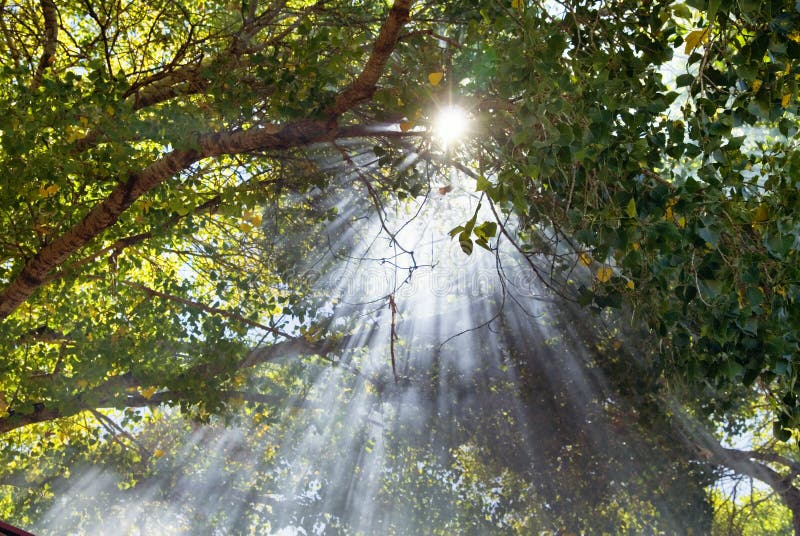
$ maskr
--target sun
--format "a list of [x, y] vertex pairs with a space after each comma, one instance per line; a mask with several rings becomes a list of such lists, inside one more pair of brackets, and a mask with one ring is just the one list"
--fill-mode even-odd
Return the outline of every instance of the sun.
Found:
[[434, 138], [440, 142], [445, 148], [464, 138], [468, 133], [470, 129], [470, 121], [468, 113], [461, 107], [454, 105], [450, 105], [440, 108], [436, 114], [432, 126], [432, 131]]

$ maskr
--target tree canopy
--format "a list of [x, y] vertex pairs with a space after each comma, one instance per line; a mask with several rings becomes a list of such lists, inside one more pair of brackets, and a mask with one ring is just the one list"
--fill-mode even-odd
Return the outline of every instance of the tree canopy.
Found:
[[[106, 456], [134, 472], [151, 472], [165, 452], [145, 446], [156, 408], [173, 407], [205, 423], [244, 406], [256, 424], [270, 412], [287, 415], [309, 377], [361, 344], [358, 312], [333, 302], [317, 276], [367, 238], [356, 224], [375, 213], [393, 253], [380, 258], [411, 278], [421, 265], [387, 222], [387, 210], [427, 196], [451, 196], [453, 176], [465, 177], [474, 199], [449, 234], [465, 256], [500, 256], [504, 246], [564, 309], [560, 325], [591, 351], [591, 365], [607, 377], [586, 413], [608, 411], [602, 431], [627, 423], [619, 444], [574, 431], [566, 392], [578, 388], [559, 373], [563, 389], [540, 385], [537, 372], [550, 366], [525, 354], [537, 341], [500, 343], [522, 379], [519, 387], [495, 370], [476, 391], [498, 412], [485, 421], [465, 409], [452, 440], [460, 468], [473, 485], [446, 497], [496, 526], [502, 516], [484, 504], [486, 482], [495, 477], [530, 500], [502, 522], [530, 531], [522, 520], [546, 516], [533, 497], [561, 497], [568, 491], [557, 487], [526, 488], [531, 468], [504, 473], [505, 459], [480, 441], [510, 398], [528, 408], [525, 418], [560, 415], [552, 433], [584, 447], [632, 444], [665, 457], [661, 469], [689, 488], [703, 490], [721, 467], [765, 482], [794, 514], [794, 531], [800, 530], [800, 469], [790, 441], [800, 428], [797, 380], [800, 373], [800, 262], [800, 158], [796, 149], [800, 44], [800, 8], [793, 2], [670, 1], [597, 3], [523, 0], [363, 1], [26, 0], [0, 2], [0, 344], [0, 442], [8, 486], [38, 481], [49, 470]], [[569, 490], [608, 514], [608, 530], [668, 516], [645, 496], [653, 481], [643, 477], [635, 499], [642, 517], [632, 521], [614, 496]], [[381, 297], [390, 355], [370, 389], [405, 381], [395, 356], [401, 340], [394, 329], [402, 303], [391, 290]], [[437, 486], [453, 476], [423, 439], [393, 453], [398, 468], [419, 462]], [[444, 145], [434, 130], [437, 112], [453, 104], [465, 112], [470, 126], [466, 137]], [[704, 520], [720, 493], [685, 504], [677, 490], [672, 511]], [[753, 448], [731, 449], [719, 437], [748, 430]], [[552, 472], [566, 455], [556, 446], [540, 445]], [[531, 446], [510, 433], [495, 449]], [[717, 513], [735, 523], [738, 503], [731, 501]], [[574, 466], [600, 473], [601, 461], [587, 457]], [[25, 520], [45, 507], [31, 497]], [[133, 450], [114, 450], [141, 431]]]

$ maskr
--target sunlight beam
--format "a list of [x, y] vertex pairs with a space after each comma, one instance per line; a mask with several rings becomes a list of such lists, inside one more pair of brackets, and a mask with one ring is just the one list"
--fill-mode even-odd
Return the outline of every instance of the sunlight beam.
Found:
[[432, 126], [433, 137], [446, 148], [463, 139], [469, 133], [470, 127], [470, 122], [468, 114], [461, 106], [449, 105], [439, 109], [436, 114]]

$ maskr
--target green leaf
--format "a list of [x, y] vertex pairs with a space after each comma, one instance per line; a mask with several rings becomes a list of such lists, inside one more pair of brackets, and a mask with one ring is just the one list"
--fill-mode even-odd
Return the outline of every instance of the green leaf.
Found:
[[490, 238], [494, 237], [497, 232], [497, 223], [493, 221], [487, 221], [478, 226], [474, 230], [474, 232], [477, 237], [486, 241]]
[[683, 87], [691, 85], [695, 81], [695, 76], [690, 74], [683, 74], [678, 76], [677, 76], [675, 81], [677, 87]]
[[626, 213], [629, 217], [634, 218], [638, 217], [637, 216], [637, 210], [636, 203], [634, 199], [635, 198], [631, 198], [626, 207]]
[[449, 231], [449, 236], [452, 238], [461, 233], [465, 231], [465, 230], [464, 226], [460, 225]]
[[706, 242], [710, 244], [711, 246], [716, 247], [718, 246], [719, 237], [719, 233], [717, 230], [707, 227], [702, 227], [697, 229], [697, 235]]
[[790, 440], [792, 435], [790, 430], [784, 428], [780, 421], [774, 421], [773, 424], [773, 435], [777, 440], [782, 442], [786, 442]]
[[676, 4], [672, 6], [672, 10], [675, 16], [688, 20], [692, 18], [692, 13], [689, 7], [684, 4]]
[[489, 180], [483, 176], [478, 176], [476, 180], [476, 192], [488, 192], [493, 186]]
[[463, 252], [470, 256], [473, 251], [473, 243], [470, 237], [470, 234], [465, 231], [460, 234], [459, 239], [459, 243], [461, 248]]

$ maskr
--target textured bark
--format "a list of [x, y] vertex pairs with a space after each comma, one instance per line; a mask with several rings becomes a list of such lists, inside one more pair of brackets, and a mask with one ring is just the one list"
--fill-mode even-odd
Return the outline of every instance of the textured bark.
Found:
[[32, 410], [27, 412], [16, 412], [5, 417], [0, 418], [0, 434], [35, 423], [56, 419], [62, 416], [58, 409], [47, 407], [43, 404], [36, 404]]
[[138, 172], [131, 173], [106, 199], [96, 206], [77, 224], [43, 248], [25, 264], [22, 270], [0, 295], [0, 320], [6, 318], [11, 314], [40, 287], [47, 282], [49, 274], [75, 252], [115, 223], [123, 212], [127, 209], [140, 197], [196, 162], [204, 158], [228, 154], [237, 154], [266, 149], [286, 149], [334, 139], [337, 133], [335, 128], [318, 121], [300, 121], [279, 129], [272, 125], [242, 131], [218, 133], [200, 136], [195, 140], [199, 149], [176, 150]]
[[369, 58], [357, 79], [343, 92], [338, 96], [329, 112], [330, 116], [334, 118], [362, 102], [369, 100], [375, 92], [378, 81], [382, 74], [390, 56], [397, 44], [402, 28], [408, 21], [412, 0], [396, 0], [393, 5], [387, 18], [381, 29]]
[[[720, 467], [724, 467], [767, 484], [781, 499], [784, 504], [792, 513], [793, 528], [796, 535], [800, 536], [800, 490], [795, 484], [795, 479], [799, 476], [797, 463], [783, 456], [767, 451], [748, 451], [728, 448], [724, 447], [708, 432], [696, 428], [687, 435], [701, 457], [710, 463]], [[766, 464], [773, 463], [787, 468], [785, 475]]]
[[43, 48], [43, 52], [41, 56], [31, 85], [31, 89], [36, 89], [41, 83], [45, 70], [51, 65], [54, 60], [57, 46], [58, 32], [58, 14], [56, 6], [53, 0], [41, 0], [41, 8], [45, 24], [45, 42]]
[[[0, 320], [5, 319], [47, 281], [49, 274], [75, 252], [115, 223], [121, 214], [140, 197], [192, 164], [204, 158], [228, 154], [236, 154], [265, 149], [284, 149], [335, 139], [337, 134], [334, 123], [308, 120], [303, 120], [278, 128], [272, 124], [236, 132], [226, 132], [200, 136], [196, 142], [200, 149], [176, 150], [137, 173], [133, 173], [102, 202], [91, 210], [82, 221], [43, 248], [25, 264], [22, 270], [0, 295]], [[397, 43], [402, 27], [408, 20], [412, 0], [396, 0], [382, 27], [366, 65], [356, 80], [338, 97], [329, 113], [333, 118], [359, 103], [371, 98], [388, 59]], [[191, 81], [194, 73], [188, 72], [181, 74]]]
[[0, 295], [0, 319], [4, 319], [12, 313], [37, 289], [45, 282], [50, 272], [66, 260], [69, 256], [116, 222], [119, 217], [136, 199], [200, 158], [200, 154], [193, 150], [174, 151], [137, 173], [131, 173], [126, 181], [121, 184], [102, 202], [94, 207], [81, 221], [55, 240], [45, 246], [32, 258], [26, 263], [22, 270]]

